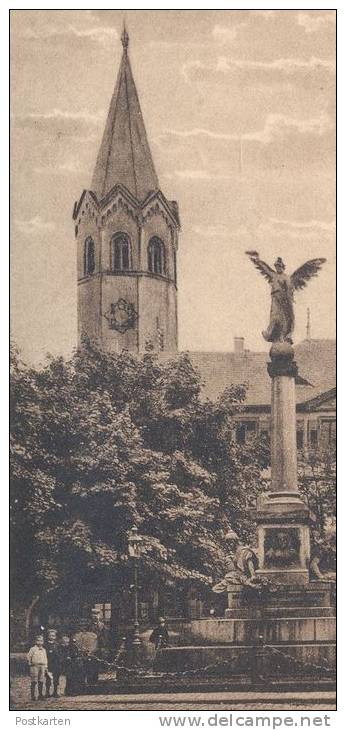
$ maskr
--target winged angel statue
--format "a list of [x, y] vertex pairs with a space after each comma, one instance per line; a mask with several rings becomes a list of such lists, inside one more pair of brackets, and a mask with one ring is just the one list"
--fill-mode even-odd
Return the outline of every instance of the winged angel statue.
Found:
[[291, 335], [294, 329], [294, 313], [293, 309], [294, 297], [294, 291], [305, 287], [308, 280], [317, 275], [326, 258], [318, 258], [307, 261], [290, 275], [285, 274], [285, 265], [281, 257], [277, 258], [274, 264], [275, 271], [267, 264], [261, 260], [257, 251], [247, 251], [246, 253], [250, 258], [256, 267], [271, 285], [271, 299], [270, 322], [268, 328], [262, 334], [265, 340], [270, 342], [287, 341], [292, 343]]

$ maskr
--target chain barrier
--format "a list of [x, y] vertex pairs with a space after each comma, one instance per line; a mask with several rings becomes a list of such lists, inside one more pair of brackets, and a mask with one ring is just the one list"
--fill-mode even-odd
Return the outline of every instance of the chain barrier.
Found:
[[93, 655], [88, 658], [104, 667], [108, 667], [108, 672], [104, 673], [109, 674], [112, 672], [122, 671], [125, 673], [148, 678], [180, 677], [206, 672], [222, 666], [229, 666], [236, 660], [226, 660], [209, 664], [198, 668], [172, 672], [149, 672], [145, 669], [128, 667], [124, 665], [118, 665], [115, 661], [111, 662]]
[[278, 649], [269, 645], [264, 645], [262, 649], [268, 650], [275, 654], [279, 655], [289, 660], [294, 664], [307, 668], [327, 673], [327, 674], [331, 674], [336, 673], [334, 669], [321, 665], [316, 664], [311, 662], [305, 662], [301, 660], [297, 659], [297, 658]]
[[[123, 637], [121, 643], [112, 663], [116, 665], [120, 658], [120, 656], [124, 653], [125, 649], [126, 641], [126, 637]], [[104, 672], [108, 678], [112, 678], [114, 674], [114, 668], [112, 671]], [[93, 657], [99, 661], [105, 661], [96, 657]]]
[[[151, 679], [176, 678], [194, 676], [200, 674], [205, 674], [222, 667], [229, 668], [238, 660], [238, 657], [208, 664], [202, 667], [197, 668], [171, 672], [161, 672], [149, 671], [140, 667], [132, 668], [118, 663], [120, 656], [125, 650], [125, 639], [121, 645], [113, 661], [111, 662], [93, 655], [88, 658], [107, 670], [103, 673], [111, 677], [116, 672], [123, 672], [124, 674]], [[310, 662], [305, 662], [270, 645], [259, 645], [252, 649], [255, 661], [261, 656], [261, 651], [265, 652], [269, 652], [282, 657], [287, 661], [296, 666], [330, 675], [335, 673], [334, 669], [321, 665]], [[261, 675], [257, 671], [253, 673], [255, 678], [261, 681], [266, 681], [266, 677]], [[155, 658], [161, 650], [160, 641], [155, 650]]]

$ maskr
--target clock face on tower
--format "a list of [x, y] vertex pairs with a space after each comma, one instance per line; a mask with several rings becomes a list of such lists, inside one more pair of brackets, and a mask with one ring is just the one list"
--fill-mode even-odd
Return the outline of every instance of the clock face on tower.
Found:
[[117, 302], [110, 305], [110, 310], [103, 315], [107, 320], [109, 324], [109, 328], [117, 331], [123, 334], [129, 329], [133, 329], [138, 318], [138, 313], [136, 312], [132, 303], [128, 303], [125, 299], [119, 298]]

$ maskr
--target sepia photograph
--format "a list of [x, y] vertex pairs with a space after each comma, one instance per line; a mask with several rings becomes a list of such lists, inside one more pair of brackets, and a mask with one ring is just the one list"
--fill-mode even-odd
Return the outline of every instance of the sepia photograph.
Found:
[[165, 713], [237, 711], [332, 711], [336, 709], [335, 587], [336, 583], [336, 291], [335, 196], [336, 10], [305, 9], [167, 10], [14, 9], [10, 11], [10, 307], [10, 710], [44, 716], [69, 711], [160, 711], [160, 724], [170, 724]]

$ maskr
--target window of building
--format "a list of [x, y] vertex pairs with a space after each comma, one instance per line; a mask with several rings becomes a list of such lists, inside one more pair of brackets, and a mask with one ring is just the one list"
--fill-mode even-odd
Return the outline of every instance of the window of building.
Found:
[[141, 621], [145, 622], [149, 622], [150, 617], [149, 612], [149, 603], [147, 602], [140, 602], [139, 609]]
[[88, 237], [85, 242], [84, 253], [84, 272], [85, 276], [93, 274], [95, 270], [95, 245], [93, 239], [90, 237]]
[[150, 239], [148, 250], [148, 268], [150, 272], [157, 274], [165, 274], [165, 251], [164, 244], [160, 238], [156, 237]]
[[123, 233], [119, 233], [112, 237], [111, 242], [111, 271], [125, 271], [130, 269], [130, 244], [129, 237]]
[[299, 449], [303, 449], [304, 445], [304, 431], [300, 429], [297, 429], [296, 434], [296, 438], [297, 448]]
[[309, 434], [309, 440], [311, 448], [316, 448], [318, 444], [318, 433], [316, 428], [312, 428], [314, 429], [310, 429]]
[[260, 432], [260, 433], [262, 440], [266, 442], [267, 443], [269, 443], [270, 439], [270, 434], [268, 429], [262, 428]]
[[110, 621], [111, 617], [111, 603], [95, 603], [94, 605], [94, 609], [98, 611], [99, 616], [102, 620], [107, 622]]
[[322, 419], [320, 425], [320, 444], [323, 450], [329, 447], [335, 447], [336, 443], [336, 421], [329, 419]]
[[237, 444], [241, 445], [245, 444], [246, 436], [246, 430], [245, 425], [242, 424], [236, 427], [236, 440]]
[[249, 443], [256, 434], [257, 430], [257, 425], [255, 421], [247, 421], [239, 424], [236, 429], [236, 443], [240, 445]]

